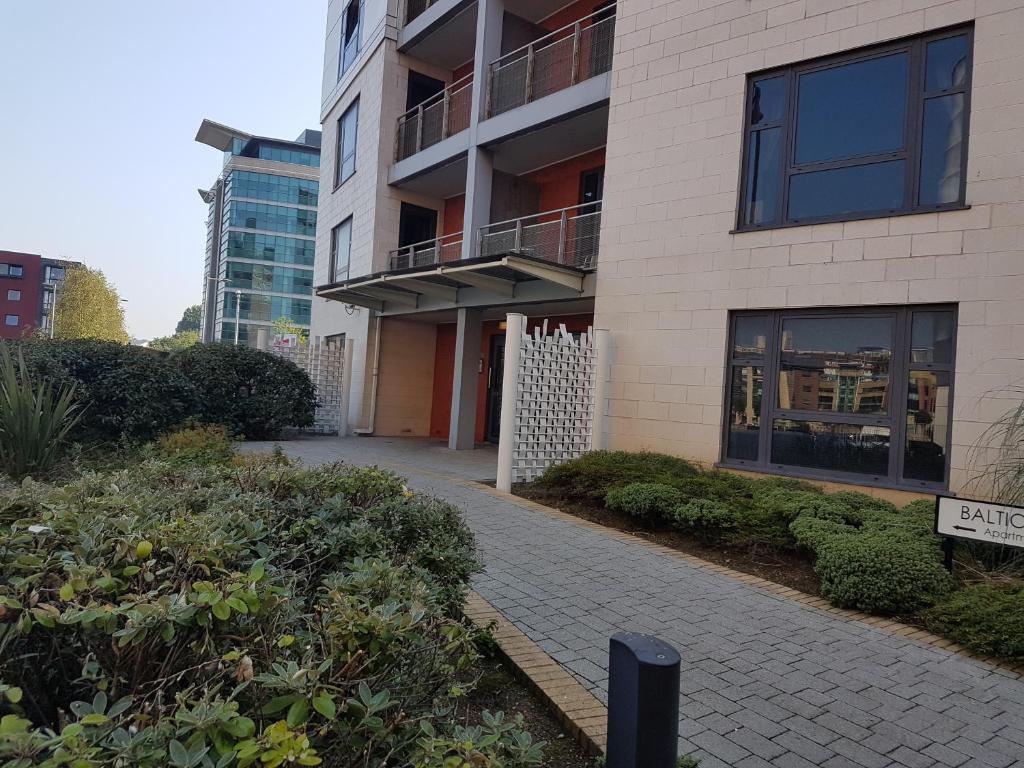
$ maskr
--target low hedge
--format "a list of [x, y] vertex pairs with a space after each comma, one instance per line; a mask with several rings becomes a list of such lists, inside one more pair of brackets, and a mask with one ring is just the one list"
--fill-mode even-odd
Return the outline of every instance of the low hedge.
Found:
[[929, 630], [947, 637], [977, 653], [1024, 661], [1024, 585], [980, 584], [966, 587], [954, 593], [922, 615]]
[[226, 426], [232, 433], [251, 439], [269, 439], [279, 436], [283, 428], [310, 426], [316, 406], [316, 391], [307, 374], [288, 360], [250, 348], [219, 344], [200, 344], [170, 355], [135, 346], [92, 340], [32, 340], [17, 343], [33, 376], [61, 383], [75, 383], [77, 399], [87, 406], [72, 438], [84, 442], [148, 441], [189, 419]]
[[0, 662], [0, 763], [7, 765], [109, 765], [242, 768], [246, 766], [320, 765], [337, 768], [359, 765], [523, 767], [541, 764], [540, 748], [514, 721], [495, 714], [472, 726], [455, 725], [450, 716], [476, 652], [477, 633], [459, 615], [469, 575], [478, 568], [471, 535], [456, 508], [407, 492], [401, 478], [379, 470], [331, 466], [303, 471], [275, 457], [242, 457], [235, 466], [181, 466], [152, 460], [115, 472], [86, 474], [62, 488], [31, 481], [0, 491], [0, 574], [0, 618], [4, 647]]
[[610, 489], [634, 482], [673, 484], [685, 477], [698, 475], [699, 470], [694, 465], [682, 459], [657, 453], [618, 451], [592, 451], [577, 458], [549, 467], [537, 481], [539, 485], [578, 499], [603, 500]]
[[624, 486], [611, 489], [606, 495], [604, 501], [606, 507], [611, 510], [626, 513], [635, 518], [653, 520], [661, 520], [684, 501], [685, 496], [673, 486], [660, 483], [631, 483]]

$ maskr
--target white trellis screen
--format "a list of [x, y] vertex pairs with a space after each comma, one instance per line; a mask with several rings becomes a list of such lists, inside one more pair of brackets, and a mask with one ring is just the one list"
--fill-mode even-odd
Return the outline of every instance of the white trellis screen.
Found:
[[587, 451], [600, 446], [604, 407], [605, 332], [591, 330], [579, 335], [570, 334], [563, 324], [549, 334], [546, 321], [531, 334], [526, 333], [525, 318], [518, 314], [510, 314], [507, 321], [497, 488], [509, 491], [512, 482], [533, 480], [551, 465], [580, 456]]
[[295, 347], [266, 346], [266, 351], [293, 362], [308, 373], [315, 387], [318, 405], [314, 417], [314, 424], [308, 430], [318, 434], [345, 434], [347, 425], [347, 413], [346, 352], [344, 344], [336, 342], [327, 343], [316, 339], [304, 345]]

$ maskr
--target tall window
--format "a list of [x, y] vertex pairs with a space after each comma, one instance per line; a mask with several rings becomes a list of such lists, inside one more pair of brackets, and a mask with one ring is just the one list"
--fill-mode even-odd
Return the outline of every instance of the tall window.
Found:
[[972, 44], [972, 28], [959, 28], [752, 76], [748, 80], [744, 147], [738, 225], [740, 230], [872, 217], [954, 208], [964, 205]]
[[340, 79], [354, 62], [360, 50], [361, 0], [350, 0], [346, 6], [341, 19], [341, 43], [339, 55], [339, 67], [338, 78]]
[[857, 482], [920, 488], [945, 488], [950, 435], [956, 318], [955, 308], [944, 305], [898, 308], [843, 309], [734, 313], [731, 323], [722, 463], [735, 466]]
[[358, 124], [358, 113], [359, 103], [358, 96], [342, 115], [338, 121], [337, 130], [336, 163], [335, 174], [335, 188], [343, 183], [354, 174], [356, 163], [356, 143]]
[[347, 280], [349, 276], [352, 227], [352, 216], [331, 230], [330, 259], [330, 282], [335, 283]]

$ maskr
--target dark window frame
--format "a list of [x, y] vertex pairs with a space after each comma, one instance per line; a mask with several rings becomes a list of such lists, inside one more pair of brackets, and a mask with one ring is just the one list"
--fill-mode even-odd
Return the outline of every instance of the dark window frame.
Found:
[[[363, 0], [350, 0], [344, 5], [339, 22], [340, 31], [338, 81], [342, 79], [351, 66], [357, 60], [362, 49], [361, 35], [364, 12]], [[355, 52], [351, 60], [346, 65], [346, 48], [353, 40], [354, 36]], [[354, 5], [356, 9], [355, 24], [349, 25], [350, 17], [349, 11]]]
[[343, 280], [338, 278], [336, 264], [339, 249], [338, 247], [340, 242], [339, 238], [342, 227], [348, 224], [348, 260], [344, 280], [348, 280], [351, 274], [351, 251], [353, 220], [353, 216], [350, 215], [332, 228], [330, 236], [329, 269], [328, 282], [332, 284], [343, 282]]
[[[360, 98], [358, 94], [341, 114], [336, 123], [336, 128], [334, 192], [356, 173], [357, 166], [355, 160], [358, 147], [358, 134]], [[343, 156], [344, 134], [345, 121], [354, 110], [355, 116], [354, 129], [356, 133], [351, 154], [352, 160], [352, 171], [346, 176], [342, 176], [344, 170], [345, 156]]]
[[[867, 46], [848, 52], [748, 74], [745, 86], [737, 204], [734, 233], [768, 230], [833, 222], [853, 221], [970, 208], [966, 201], [967, 163], [969, 152], [971, 101], [974, 58], [974, 23], [933, 31], [884, 44]], [[907, 97], [903, 148], [893, 151], [797, 165], [794, 160], [797, 119], [797, 83], [800, 75], [878, 58], [905, 51], [909, 56]], [[905, 160], [903, 204], [898, 208], [881, 211], [836, 214], [795, 220], [788, 217], [790, 180], [795, 174]], [[957, 200], [949, 203], [922, 205], [918, 204], [922, 153], [924, 105], [928, 99], [962, 93], [964, 101], [959, 194]], [[758, 224], [745, 224], [750, 138], [755, 132], [778, 127], [782, 131], [778, 188], [779, 210], [777, 220]], [[969, 54], [966, 77], [962, 86], [926, 92], [926, 50], [929, 43], [966, 34]], [[786, 101], [781, 119], [751, 125], [752, 88], [755, 82], [780, 76], [786, 79]]]
[[[958, 304], [916, 304], [849, 307], [731, 311], [728, 320], [724, 368], [724, 394], [720, 441], [719, 463], [715, 466], [809, 479], [922, 492], [942, 491], [948, 489], [951, 456], [958, 318]], [[890, 405], [888, 413], [862, 413], [785, 409], [778, 406], [779, 373], [781, 368], [781, 344], [783, 320], [795, 318], [876, 317], [892, 317], [894, 321], [893, 348], [889, 371]], [[771, 461], [772, 426], [775, 419], [787, 419], [887, 427], [890, 431], [888, 472], [884, 476], [782, 464]], [[907, 425], [907, 395], [910, 372], [922, 370], [948, 374], [949, 386], [944, 475], [942, 483], [904, 478]], [[733, 377], [733, 368], [749, 366], [762, 368], [762, 395], [758, 426], [758, 456], [756, 460], [728, 457]], [[914, 313], [947, 312], [952, 314], [951, 359], [943, 363], [911, 362], [910, 357], [912, 346], [911, 334]], [[737, 318], [765, 318], [767, 322], [766, 345], [763, 354], [734, 354]]]

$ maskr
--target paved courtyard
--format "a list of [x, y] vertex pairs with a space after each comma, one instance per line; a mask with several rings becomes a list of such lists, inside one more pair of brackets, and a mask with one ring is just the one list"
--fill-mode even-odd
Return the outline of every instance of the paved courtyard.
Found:
[[813, 766], [879, 768], [886, 766], [1000, 768], [1024, 765], [1024, 679], [1013, 673], [826, 613], [651, 549], [501, 498], [462, 481], [494, 478], [496, 451], [451, 452], [435, 442], [382, 438], [314, 438], [281, 443], [288, 454], [311, 463], [334, 461], [395, 467], [417, 488], [464, 508], [487, 570], [473, 580], [475, 589], [602, 700], [607, 700], [607, 638], [619, 630], [654, 634], [678, 647], [682, 658], [680, 752], [702, 758], [702, 768], [802, 768]]

